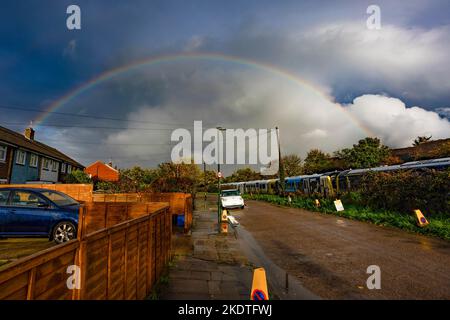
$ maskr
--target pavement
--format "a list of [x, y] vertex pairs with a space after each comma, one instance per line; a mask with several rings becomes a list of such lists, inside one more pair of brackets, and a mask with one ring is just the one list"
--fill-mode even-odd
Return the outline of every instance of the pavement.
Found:
[[214, 205], [214, 201], [205, 203], [197, 201], [197, 205], [199, 209], [194, 212], [192, 232], [188, 235], [178, 234], [173, 235], [173, 259], [169, 272], [168, 284], [161, 288], [160, 299], [179, 300], [249, 300], [252, 281], [252, 267], [242, 250], [233, 228], [228, 226], [228, 233], [218, 233], [217, 216], [217, 209]]

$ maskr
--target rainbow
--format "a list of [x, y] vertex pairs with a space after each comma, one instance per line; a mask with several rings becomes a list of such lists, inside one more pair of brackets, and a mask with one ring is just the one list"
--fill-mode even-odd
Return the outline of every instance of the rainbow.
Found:
[[[292, 72], [276, 66], [256, 61], [234, 56], [215, 53], [202, 53], [197, 52], [191, 53], [168, 54], [141, 59], [120, 67], [109, 70], [92, 78], [74, 89], [68, 92], [63, 96], [49, 105], [33, 122], [37, 126], [42, 123], [54, 112], [87, 91], [104, 82], [117, 76], [132, 72], [141, 68], [172, 62], [193, 60], [219, 62], [228, 62], [265, 71], [282, 77], [327, 99], [333, 101], [334, 99], [318, 87], [317, 87], [301, 78]], [[340, 104], [336, 103], [334, 105], [347, 115], [352, 122], [369, 136], [373, 136], [372, 132], [364, 126]]]

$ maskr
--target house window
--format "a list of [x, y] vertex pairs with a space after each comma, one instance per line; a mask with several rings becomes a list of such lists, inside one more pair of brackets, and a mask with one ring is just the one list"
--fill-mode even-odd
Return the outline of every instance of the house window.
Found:
[[52, 164], [52, 171], [55, 172], [57, 171], [58, 167], [58, 163], [57, 161], [53, 161]]
[[44, 170], [49, 170], [50, 164], [50, 160], [45, 158], [44, 157], [42, 164], [43, 171]]
[[25, 165], [26, 157], [26, 152], [24, 151], [18, 150], [16, 156], [16, 164], [23, 165]]
[[35, 154], [31, 154], [30, 159], [30, 167], [37, 167], [38, 165], [38, 156]]
[[72, 166], [69, 164], [67, 168], [67, 172], [69, 175], [72, 171]]
[[66, 165], [67, 164], [63, 163], [61, 165], [61, 173], [66, 173]]
[[7, 147], [5, 146], [0, 146], [0, 162], [4, 162], [6, 161], [7, 151]]

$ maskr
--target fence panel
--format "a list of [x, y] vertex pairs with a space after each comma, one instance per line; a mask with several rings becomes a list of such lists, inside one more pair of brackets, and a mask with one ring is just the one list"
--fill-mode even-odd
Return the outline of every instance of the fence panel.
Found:
[[192, 225], [193, 211], [193, 200], [191, 194], [181, 193], [131, 193], [125, 194], [93, 194], [92, 198], [93, 202], [128, 202], [126, 203], [135, 202], [140, 202], [155, 203], [164, 202], [169, 204], [169, 210], [171, 215], [185, 215], [185, 221], [184, 228], [185, 232], [189, 231]]
[[[152, 287], [161, 274], [162, 269], [166, 264], [169, 256], [171, 227], [167, 222], [170, 218], [169, 207], [165, 204], [149, 204], [141, 203], [129, 204], [87, 203], [81, 211], [78, 238], [67, 243], [59, 245], [36, 254], [19, 260], [0, 269], [0, 299], [143, 299], [150, 293]], [[80, 267], [81, 275], [81, 290], [70, 290], [67, 285], [67, 280], [71, 274], [66, 273], [69, 265], [76, 265]], [[125, 221], [108, 227], [108, 221], [113, 221], [118, 217], [125, 217]], [[95, 219], [92, 215], [103, 214], [104, 219]]]
[[0, 184], [0, 188], [6, 188], [10, 187], [19, 188], [40, 188], [53, 190], [62, 192], [66, 194], [79, 201], [87, 202], [92, 201], [93, 189], [93, 184]]

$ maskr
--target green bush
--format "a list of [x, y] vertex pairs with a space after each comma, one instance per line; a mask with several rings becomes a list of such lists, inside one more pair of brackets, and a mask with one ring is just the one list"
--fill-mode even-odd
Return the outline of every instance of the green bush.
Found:
[[427, 170], [426, 172], [414, 171], [401, 171], [390, 173], [371, 173], [366, 175], [362, 180], [360, 195], [361, 197], [359, 201], [364, 205], [374, 208], [410, 213], [414, 209], [419, 209], [429, 214], [445, 214], [450, 217], [450, 170], [442, 171]]
[[64, 178], [64, 183], [70, 184], [87, 183], [92, 183], [92, 180], [89, 175], [87, 175], [84, 171], [78, 170], [74, 170]]

